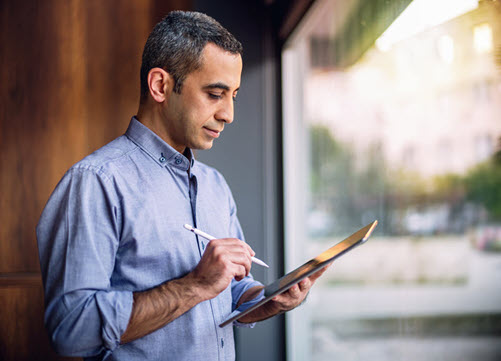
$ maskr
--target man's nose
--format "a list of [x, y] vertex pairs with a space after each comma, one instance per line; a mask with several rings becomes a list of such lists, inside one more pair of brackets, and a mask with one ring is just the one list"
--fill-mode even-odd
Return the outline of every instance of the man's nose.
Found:
[[232, 98], [228, 96], [221, 104], [221, 106], [216, 113], [215, 116], [216, 119], [222, 121], [229, 124], [233, 122], [234, 110], [234, 102]]

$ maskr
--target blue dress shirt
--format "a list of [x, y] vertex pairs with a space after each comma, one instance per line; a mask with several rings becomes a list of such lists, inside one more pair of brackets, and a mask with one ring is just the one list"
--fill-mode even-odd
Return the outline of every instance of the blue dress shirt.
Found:
[[[228, 186], [221, 174], [212, 168], [194, 160], [190, 149], [183, 155], [176, 151], [133, 116], [126, 133], [71, 167], [58, 184], [45, 207], [37, 227], [37, 233], [46, 304], [45, 323], [54, 346], [59, 353], [70, 356], [82, 356], [90, 360], [235, 360], [233, 326], [219, 328], [219, 324], [233, 312], [240, 297], [249, 288], [261, 285], [250, 276], [238, 282], [234, 280], [228, 288], [215, 298], [201, 303], [160, 329], [140, 339], [121, 345], [120, 338], [127, 327], [132, 308], [133, 292], [151, 289], [169, 280], [181, 277], [193, 270], [200, 260], [208, 242], [183, 228], [184, 223], [191, 224], [219, 238], [233, 237], [243, 239], [243, 234], [236, 213], [236, 206]], [[258, 299], [240, 305], [241, 312]]]

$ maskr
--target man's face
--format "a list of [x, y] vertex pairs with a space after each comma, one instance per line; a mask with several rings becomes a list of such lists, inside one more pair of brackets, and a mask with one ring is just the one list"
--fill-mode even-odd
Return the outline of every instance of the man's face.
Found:
[[204, 49], [202, 55], [202, 66], [185, 78], [180, 94], [171, 92], [163, 108], [164, 116], [168, 130], [170, 143], [177, 151], [183, 152], [186, 147], [193, 149], [208, 149], [212, 147], [213, 140], [218, 137], [224, 128], [225, 124], [233, 122], [234, 99], [240, 86], [240, 80], [242, 68], [242, 60], [240, 55], [227, 52], [213, 44], [209, 43]]

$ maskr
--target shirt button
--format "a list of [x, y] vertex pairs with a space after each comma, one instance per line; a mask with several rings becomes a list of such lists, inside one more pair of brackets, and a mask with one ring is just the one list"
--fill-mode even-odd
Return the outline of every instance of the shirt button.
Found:
[[182, 159], [180, 158], [176, 158], [175, 161], [175, 163], [179, 165], [180, 164], [182, 163]]
[[221, 347], [224, 348], [224, 340], [225, 339], [221, 338]]
[[202, 243], [202, 249], [204, 250], [205, 249], [205, 245], [203, 241]]
[[159, 159], [159, 161], [163, 163], [164, 162], [166, 161], [166, 158], [163, 156], [162, 155]]

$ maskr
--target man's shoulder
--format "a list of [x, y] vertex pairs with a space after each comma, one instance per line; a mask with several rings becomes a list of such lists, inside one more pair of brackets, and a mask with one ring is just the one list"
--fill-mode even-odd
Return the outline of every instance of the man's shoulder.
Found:
[[132, 153], [137, 150], [138, 146], [134, 143], [126, 136], [122, 135], [92, 153], [76, 163], [70, 168], [70, 171], [86, 169], [93, 170], [96, 172], [106, 174], [111, 173], [113, 169]]

